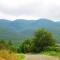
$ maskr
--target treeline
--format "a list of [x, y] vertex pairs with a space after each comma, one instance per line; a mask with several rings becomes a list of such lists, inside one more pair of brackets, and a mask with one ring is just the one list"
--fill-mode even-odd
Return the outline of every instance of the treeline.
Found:
[[15, 45], [14, 47], [14, 43], [13, 45], [11, 41], [7, 42], [3, 40], [0, 40], [0, 50], [3, 49], [11, 50], [9, 51], [11, 52], [24, 53], [39, 53], [43, 51], [60, 51], [60, 49], [59, 48], [55, 48], [57, 47], [56, 42], [56, 41], [53, 37], [51, 33], [44, 29], [37, 29], [34, 34], [33, 38], [24, 40], [23, 42], [19, 44], [19, 47], [17, 44], [17, 49]]

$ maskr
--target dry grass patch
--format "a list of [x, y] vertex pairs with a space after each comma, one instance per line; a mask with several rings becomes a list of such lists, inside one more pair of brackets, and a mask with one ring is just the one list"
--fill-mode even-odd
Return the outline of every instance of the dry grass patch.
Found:
[[8, 50], [0, 50], [0, 58], [1, 56], [0, 60], [22, 60], [23, 59], [23, 55], [18, 54], [20, 55], [15, 54], [17, 53], [12, 53]]

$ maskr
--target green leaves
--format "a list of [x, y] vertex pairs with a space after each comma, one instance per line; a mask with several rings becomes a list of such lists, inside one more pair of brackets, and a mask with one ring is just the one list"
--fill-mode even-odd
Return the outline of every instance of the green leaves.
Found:
[[53, 38], [52, 34], [44, 29], [39, 29], [35, 31], [34, 38], [30, 40], [28, 39], [23, 42], [21, 46], [21, 50], [23, 53], [27, 53], [31, 52], [38, 53], [45, 50], [48, 50], [48, 47], [54, 46], [55, 44], [55, 40]]

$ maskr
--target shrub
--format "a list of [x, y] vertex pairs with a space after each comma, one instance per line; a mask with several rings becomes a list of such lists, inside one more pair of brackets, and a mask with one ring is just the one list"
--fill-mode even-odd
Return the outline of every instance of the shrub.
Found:
[[14, 53], [10, 53], [10, 51], [8, 50], [0, 50], [0, 57], [1, 57], [7, 60], [17, 60], [17, 58], [15, 54]]

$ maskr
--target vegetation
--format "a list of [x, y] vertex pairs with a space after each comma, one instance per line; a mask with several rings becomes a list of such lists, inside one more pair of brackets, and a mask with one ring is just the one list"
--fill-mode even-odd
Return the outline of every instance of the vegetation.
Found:
[[22, 60], [24, 57], [24, 55], [20, 53], [36, 53], [48, 55], [56, 56], [60, 56], [60, 44], [57, 44], [54, 38], [53, 39], [53, 35], [51, 33], [44, 29], [37, 29], [34, 34], [33, 38], [24, 40], [23, 42], [15, 46], [12, 42], [13, 41], [8, 41], [8, 42], [4, 40], [0, 40], [0, 57], [1, 57], [7, 60]]
[[31, 40], [25, 40], [22, 44], [18, 50], [18, 52], [28, 53], [31, 52], [32, 44]]
[[44, 29], [38, 29], [35, 33], [33, 39], [29, 40], [30, 39], [25, 40], [20, 47], [20, 50], [18, 50], [24, 53], [30, 53], [30, 52], [34, 53], [38, 53], [43, 51], [48, 50], [51, 48], [49, 47], [55, 46], [55, 41], [52, 36], [52, 34]]
[[4, 40], [0, 40], [0, 57], [1, 59], [10, 60], [22, 60], [24, 57], [25, 56], [20, 54], [18, 55], [16, 54], [14, 48], [15, 48], [12, 43], [11, 41], [7, 42]]
[[60, 56], [60, 52], [52, 51], [45, 51], [40, 53], [41, 55], [45, 55], [54, 56], [59, 57]]
[[24, 57], [24, 55], [20, 54], [19, 55], [15, 53], [12, 52], [11, 54], [9, 50], [0, 50], [0, 57], [4, 58], [6, 60], [22, 60]]
[[16, 54], [17, 58], [17, 60], [22, 60], [26, 57], [22, 54]]

